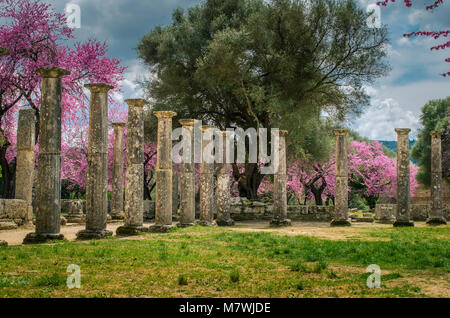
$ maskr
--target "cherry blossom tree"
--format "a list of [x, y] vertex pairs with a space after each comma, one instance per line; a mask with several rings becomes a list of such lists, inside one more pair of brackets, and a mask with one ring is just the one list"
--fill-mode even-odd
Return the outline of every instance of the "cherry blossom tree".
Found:
[[[354, 141], [349, 145], [348, 158], [349, 186], [349, 192], [353, 195], [359, 195], [365, 199], [369, 206], [374, 207], [380, 195], [385, 195], [391, 197], [396, 197], [396, 177], [397, 173], [396, 160], [385, 155], [379, 142], [370, 143]], [[324, 201], [328, 203], [334, 200], [335, 161], [333, 157], [328, 161], [324, 163], [313, 162], [309, 163], [298, 161], [293, 162], [288, 169], [288, 193], [292, 193], [297, 199], [314, 199], [316, 205], [323, 205]], [[419, 168], [411, 164], [410, 183], [411, 196], [413, 196], [414, 192], [418, 185], [415, 176]], [[261, 195], [272, 189], [265, 182], [260, 190]]]
[[[430, 37], [436, 40], [440, 39], [445, 38], [450, 34], [450, 30], [431, 31], [427, 30], [412, 32], [403, 35], [407, 38], [423, 36], [424, 37]], [[443, 4], [444, 0], [433, 0], [427, 2], [429, 3], [425, 5], [425, 9], [428, 11], [434, 10]], [[432, 50], [436, 50], [436, 51], [445, 49], [450, 47], [450, 40], [443, 43], [434, 46], [429, 49]], [[383, 6], [387, 6], [389, 2], [395, 2], [395, 0], [384, 0], [377, 2], [377, 5]], [[410, 8], [413, 4], [412, 5], [412, 0], [403, 0], [406, 7]], [[450, 70], [441, 75], [445, 77], [450, 75]], [[450, 63], [450, 58], [446, 58], [444, 61]]]
[[[62, 111], [63, 134], [69, 135], [77, 133], [81, 138], [88, 121], [88, 93], [84, 88], [84, 84], [91, 82], [101, 82], [116, 86], [115, 92], [119, 92], [118, 83], [122, 80], [125, 68], [121, 66], [119, 60], [107, 57], [108, 47], [106, 43], [97, 41], [92, 39], [83, 43], [77, 42], [71, 47], [66, 43], [74, 37], [72, 31], [66, 24], [66, 18], [64, 14], [56, 12], [52, 6], [37, 0], [0, 0], [0, 19], [7, 22], [0, 26], [0, 46], [7, 48], [11, 54], [2, 58], [0, 66], [0, 132], [3, 142], [0, 146], [0, 163], [3, 173], [3, 197], [12, 197], [14, 193], [16, 127], [17, 113], [20, 108], [30, 107], [36, 110], [36, 138], [38, 142], [40, 107], [40, 76], [34, 71], [38, 68], [48, 66], [58, 66], [71, 71], [71, 75], [63, 78]], [[63, 137], [63, 151], [78, 149], [86, 139], [67, 138]], [[114, 99], [110, 97], [110, 104], [118, 104]], [[75, 169], [75, 167], [64, 167], [64, 169]], [[109, 96], [114, 96], [113, 90]]]

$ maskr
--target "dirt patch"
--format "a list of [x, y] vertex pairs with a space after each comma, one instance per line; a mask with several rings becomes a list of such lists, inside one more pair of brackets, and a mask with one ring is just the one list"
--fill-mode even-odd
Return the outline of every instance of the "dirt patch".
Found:
[[235, 227], [229, 229], [240, 232], [263, 232], [274, 233], [282, 235], [295, 236], [301, 235], [315, 237], [330, 240], [349, 240], [356, 239], [364, 241], [389, 241], [389, 238], [375, 237], [369, 237], [365, 234], [374, 228], [389, 228], [393, 225], [380, 224], [376, 223], [371, 224], [363, 223], [353, 223], [351, 227], [330, 227], [329, 223], [321, 222], [293, 222], [291, 227], [277, 228], [273, 228], [268, 225], [268, 222], [260, 221], [249, 221], [240, 223]]

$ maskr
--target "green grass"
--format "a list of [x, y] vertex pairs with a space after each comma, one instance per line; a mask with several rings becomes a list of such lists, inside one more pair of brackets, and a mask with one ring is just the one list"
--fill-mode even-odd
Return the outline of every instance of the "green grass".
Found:
[[[423, 284], [448, 287], [450, 268], [450, 228], [368, 228], [359, 236], [370, 238], [382, 238], [382, 241], [353, 240], [345, 241], [333, 241], [304, 236], [284, 236], [268, 233], [243, 233], [221, 228], [207, 228], [195, 226], [187, 229], [177, 229], [167, 234], [146, 234], [143, 240], [119, 240], [114, 237], [102, 241], [72, 242], [31, 246], [13, 246], [0, 248], [0, 297], [253, 297], [422, 297], [431, 296], [424, 291]], [[364, 269], [371, 264], [378, 264], [382, 271], [382, 289], [370, 289], [366, 287], [367, 274]], [[81, 289], [70, 289], [66, 286], [67, 268], [72, 263], [81, 267]], [[442, 283], [442, 277], [448, 278]]]

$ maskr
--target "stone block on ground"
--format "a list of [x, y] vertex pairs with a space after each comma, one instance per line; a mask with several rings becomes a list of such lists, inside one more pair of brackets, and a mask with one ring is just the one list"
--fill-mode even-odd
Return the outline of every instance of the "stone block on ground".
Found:
[[6, 199], [8, 200], [4, 200], [6, 217], [10, 219], [22, 219], [24, 220], [28, 218], [28, 205], [27, 201], [23, 200], [13, 199]]
[[0, 230], [10, 230], [17, 229], [18, 227], [18, 225], [14, 222], [0, 222]]

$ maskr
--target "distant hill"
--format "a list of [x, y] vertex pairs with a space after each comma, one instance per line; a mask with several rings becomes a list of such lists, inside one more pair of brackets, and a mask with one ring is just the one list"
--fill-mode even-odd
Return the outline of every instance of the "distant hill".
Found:
[[[381, 143], [386, 147], [391, 150], [395, 152], [397, 151], [397, 141], [391, 141], [377, 140]], [[409, 147], [411, 151], [412, 146], [414, 145], [416, 141], [414, 140], [410, 140], [409, 143]]]
[[[390, 150], [396, 153], [397, 151], [397, 141], [390, 141], [378, 140], [381, 144]], [[415, 144], [416, 140], [409, 140], [409, 147], [411, 151], [412, 146]], [[411, 158], [411, 160], [414, 164], [418, 164], [413, 160]]]

